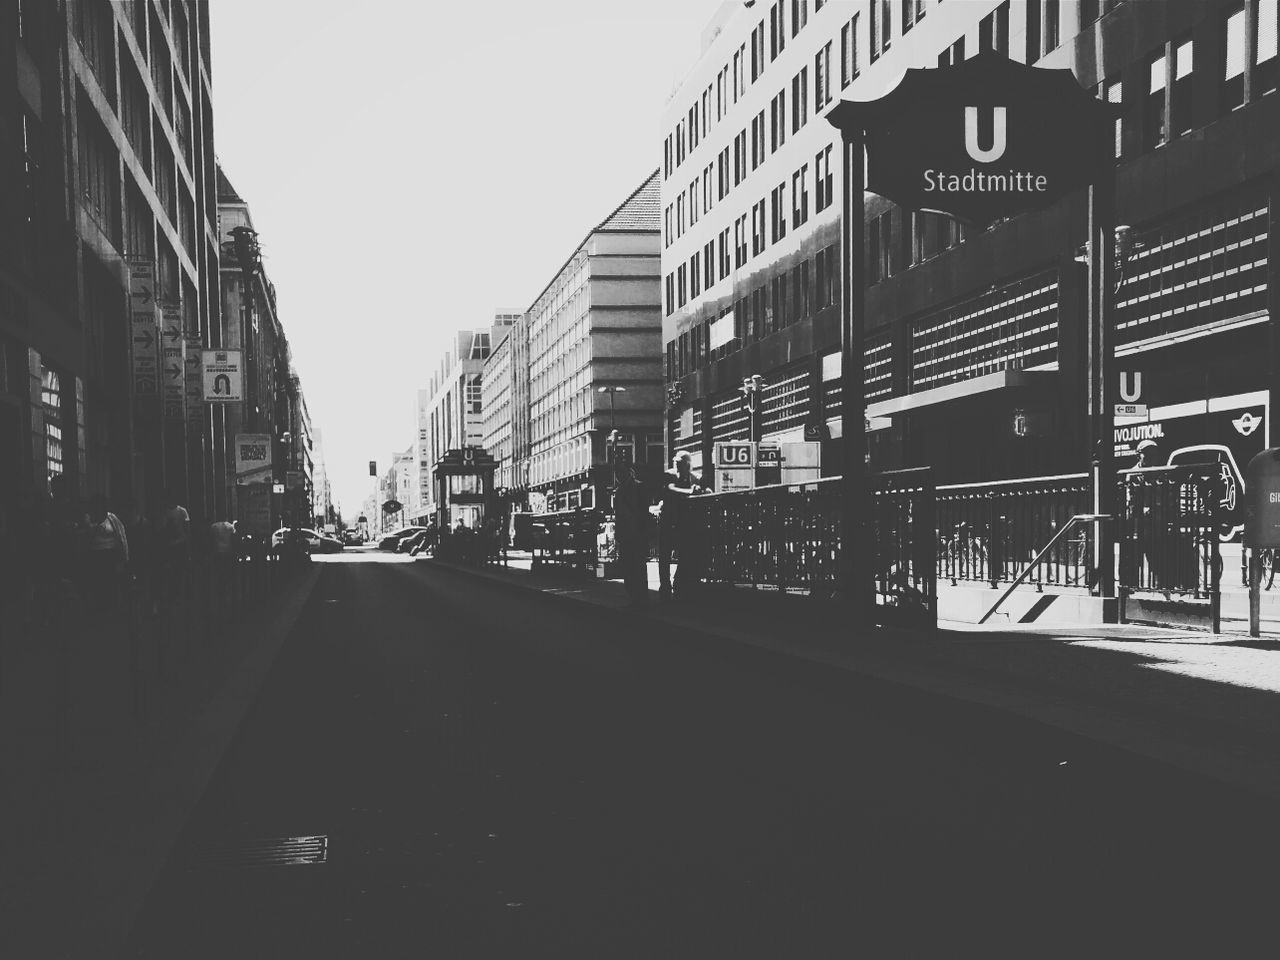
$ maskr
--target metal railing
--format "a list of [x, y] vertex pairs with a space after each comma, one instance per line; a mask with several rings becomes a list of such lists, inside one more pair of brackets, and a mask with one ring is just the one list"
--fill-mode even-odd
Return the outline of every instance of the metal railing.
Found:
[[1112, 520], [1111, 515], [1095, 514], [1083, 514], [1074, 516], [1061, 528], [1001, 595], [988, 611], [979, 619], [978, 624], [985, 623], [998, 609], [1017, 587], [1021, 585], [1033, 571], [1037, 570], [1042, 562], [1051, 555], [1056, 545], [1079, 524], [1090, 523], [1095, 524]]
[[1118, 505], [1121, 517], [1118, 588], [1121, 602], [1121, 620], [1126, 619], [1126, 605], [1130, 599], [1161, 600], [1203, 604], [1217, 633], [1220, 617], [1222, 504], [1224, 497], [1222, 472], [1215, 464], [1136, 469], [1119, 476]]
[[[842, 499], [838, 477], [794, 485], [774, 485], [743, 491], [702, 495], [691, 498], [689, 520], [701, 539], [701, 580], [709, 585], [734, 586], [827, 598], [836, 594], [840, 562]], [[868, 534], [874, 541], [873, 566], [878, 620], [905, 619], [936, 622], [935, 526], [933, 520], [934, 493], [928, 468], [876, 475], [869, 478], [872, 509]]]
[[1053, 552], [1038, 564], [1032, 564], [1038, 551], [1061, 531], [1073, 516], [1087, 513], [1090, 506], [1089, 476], [1083, 473], [1049, 477], [939, 486], [937, 490], [938, 576], [956, 586], [961, 582], [986, 583], [995, 589], [1003, 582], [1030, 582], [1040, 591], [1046, 586], [1090, 586], [1091, 529], [1079, 526], [1074, 537], [1062, 539], [1054, 545]]

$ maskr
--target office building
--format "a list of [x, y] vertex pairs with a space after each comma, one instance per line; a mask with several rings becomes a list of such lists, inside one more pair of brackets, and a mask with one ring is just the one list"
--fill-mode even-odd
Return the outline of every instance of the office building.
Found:
[[[824, 437], [824, 472], [840, 472], [840, 142], [824, 115], [839, 99], [872, 100], [892, 89], [907, 68], [944, 66], [988, 50], [1044, 68], [1070, 69], [1081, 86], [1120, 108], [1114, 132], [1121, 266], [1113, 320], [1120, 397], [1146, 406], [1145, 414], [1116, 424], [1117, 467], [1132, 464], [1138, 439], [1156, 437], [1166, 461], [1206, 455], [1242, 462], [1267, 441], [1268, 325], [1276, 310], [1276, 273], [1271, 261], [1280, 152], [1276, 0], [1027, 0], [788, 2], [727, 6], [708, 32], [700, 60], [671, 100], [663, 120], [662, 173], [664, 332], [670, 444], [709, 457], [713, 441], [747, 437], [751, 424], [740, 387], [745, 377], [762, 376], [757, 433], [762, 438]], [[1043, 209], [980, 230], [868, 195], [864, 229], [867, 283], [864, 366], [870, 458], [874, 470], [932, 464], [941, 482], [1081, 472], [1088, 464], [1085, 236], [1087, 197], [1082, 189]]]

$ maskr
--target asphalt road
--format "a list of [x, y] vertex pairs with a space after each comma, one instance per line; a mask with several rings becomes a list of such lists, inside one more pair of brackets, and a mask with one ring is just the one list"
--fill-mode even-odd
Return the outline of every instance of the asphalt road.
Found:
[[[688, 635], [658, 632], [647, 620], [491, 585], [423, 563], [381, 562], [363, 550], [327, 562], [316, 590], [143, 910], [125, 956], [132, 958], [716, 958], [1156, 956], [1275, 956], [1277, 934], [1267, 931], [1280, 889], [1280, 814], [1252, 797], [1023, 720]], [[261, 867], [235, 863], [247, 840], [326, 836], [324, 863]]]

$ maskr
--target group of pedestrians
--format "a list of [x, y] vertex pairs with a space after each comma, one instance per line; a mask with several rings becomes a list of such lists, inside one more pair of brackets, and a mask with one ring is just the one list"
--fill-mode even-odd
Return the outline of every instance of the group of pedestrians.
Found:
[[[652, 491], [640, 480], [632, 463], [616, 462], [614, 495], [615, 535], [624, 584], [632, 606], [645, 606], [648, 601], [648, 573], [650, 503], [655, 501], [658, 520], [657, 552], [659, 577], [659, 594], [662, 599], [688, 599], [700, 581], [699, 570], [700, 542], [688, 503], [689, 497], [706, 491], [692, 469], [692, 456], [686, 451], [680, 451], [673, 459], [671, 469], [662, 475], [660, 491]], [[677, 563], [674, 580], [671, 573], [673, 558]]]
[[134, 601], [141, 602], [143, 611], [156, 612], [188, 598], [193, 590], [192, 564], [207, 553], [213, 574], [229, 584], [234, 578], [234, 562], [240, 551], [233, 524], [221, 518], [210, 526], [206, 537], [196, 535], [188, 512], [171, 493], [160, 497], [151, 509], [130, 509], [128, 503], [114, 508], [99, 494], [82, 499], [62, 476], [53, 477], [48, 494], [32, 492], [4, 518], [6, 580], [16, 598], [16, 620], [36, 628], [49, 626], [55, 618], [79, 610], [89, 615], [114, 616], [130, 610]]

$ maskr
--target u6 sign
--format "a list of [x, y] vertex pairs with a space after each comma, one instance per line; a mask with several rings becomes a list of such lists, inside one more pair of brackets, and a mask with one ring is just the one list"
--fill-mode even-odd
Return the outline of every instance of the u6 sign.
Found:
[[715, 489], [720, 492], [750, 489], [755, 487], [755, 458], [753, 444], [747, 441], [719, 441], [714, 444]]

